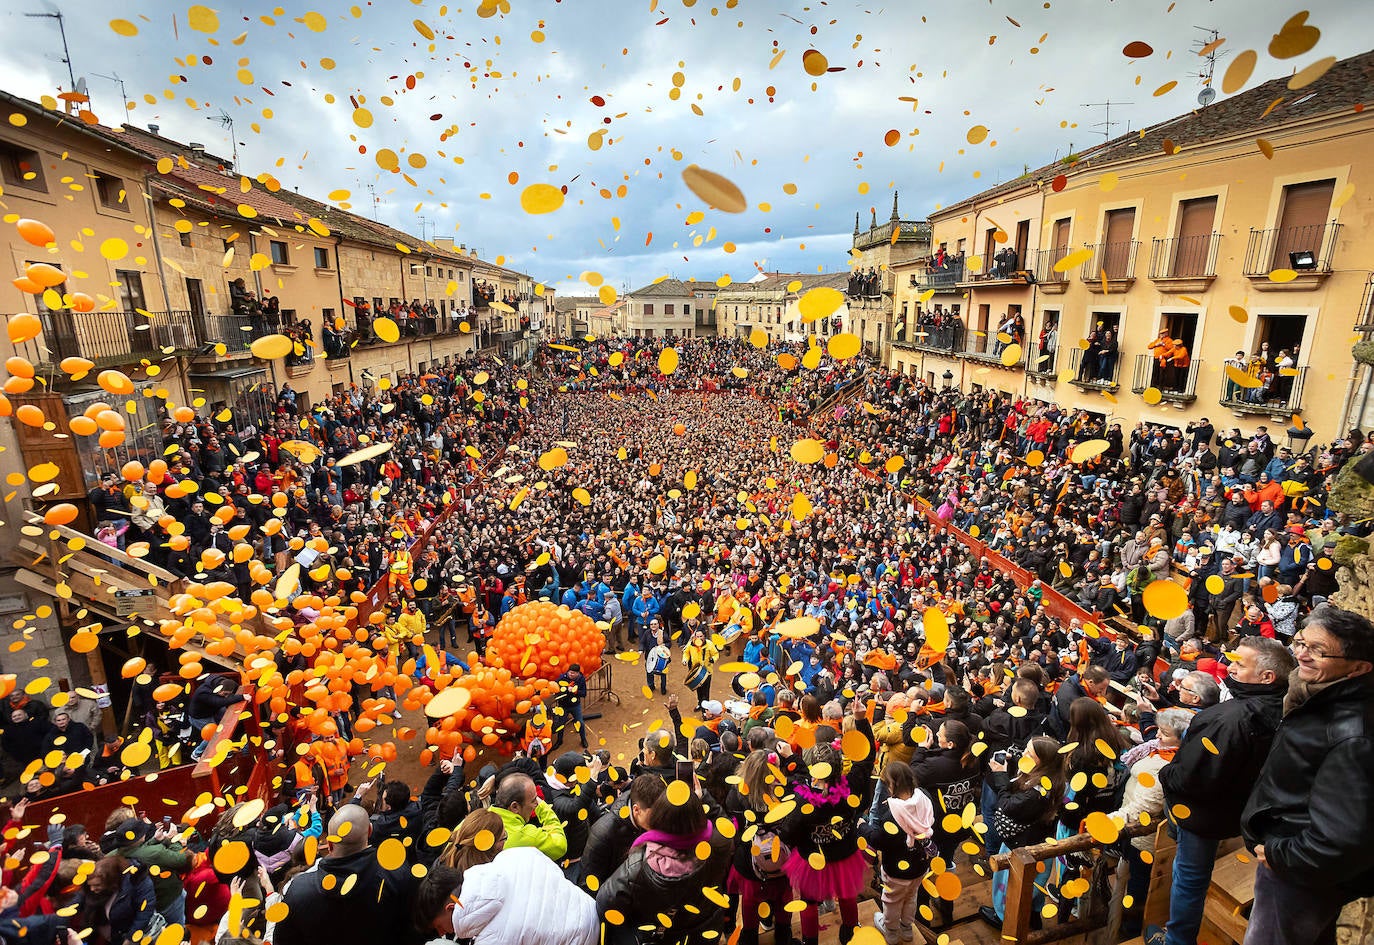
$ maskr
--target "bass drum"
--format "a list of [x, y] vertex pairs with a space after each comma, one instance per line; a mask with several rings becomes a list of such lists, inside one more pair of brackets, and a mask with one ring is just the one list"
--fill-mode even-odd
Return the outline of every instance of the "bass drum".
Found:
[[709, 668], [704, 665], [700, 665], [688, 673], [685, 682], [687, 688], [691, 690], [695, 690], [701, 686], [708, 680], [710, 673]]

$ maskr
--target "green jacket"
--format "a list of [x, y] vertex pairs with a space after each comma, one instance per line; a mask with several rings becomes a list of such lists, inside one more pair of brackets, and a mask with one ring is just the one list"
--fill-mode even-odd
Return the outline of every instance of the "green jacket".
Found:
[[183, 890], [182, 876], [192, 865], [192, 855], [183, 848], [170, 847], [160, 842], [148, 841], [138, 845], [119, 848], [118, 854], [127, 858], [138, 860], [147, 867], [156, 867], [150, 870], [156, 895], [156, 907], [159, 912], [164, 911], [174, 903]]
[[506, 833], [506, 848], [519, 847], [534, 847], [557, 863], [567, 854], [567, 842], [563, 824], [547, 801], [540, 800], [535, 809], [536, 824], [529, 823], [509, 809], [492, 808], [502, 820]]

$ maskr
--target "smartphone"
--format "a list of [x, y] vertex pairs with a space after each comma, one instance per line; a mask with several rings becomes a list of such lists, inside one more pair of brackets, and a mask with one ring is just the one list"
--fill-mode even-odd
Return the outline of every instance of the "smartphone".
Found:
[[162, 818], [162, 823], [166, 826], [170, 826], [172, 822], [172, 817], [169, 815], [167, 815]]
[[69, 939], [68, 928], [65, 924], [59, 924], [54, 927], [54, 942], [58, 945], [66, 945]]
[[694, 784], [695, 773], [694, 764], [690, 761], [680, 761], [676, 761], [675, 780], [681, 781], [690, 785]]
[[998, 750], [992, 756], [992, 761], [997, 764], [1005, 766], [1007, 762], [1007, 750]]

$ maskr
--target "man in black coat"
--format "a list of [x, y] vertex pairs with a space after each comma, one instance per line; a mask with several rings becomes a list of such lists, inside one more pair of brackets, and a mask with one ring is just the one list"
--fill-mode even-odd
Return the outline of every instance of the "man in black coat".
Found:
[[1225, 685], [1233, 697], [1197, 713], [1173, 761], [1160, 770], [1159, 780], [1165, 794], [1166, 810], [1177, 829], [1177, 848], [1173, 871], [1169, 920], [1164, 941], [1168, 945], [1196, 945], [1219, 841], [1240, 834], [1240, 819], [1247, 795], [1258, 779], [1280, 720], [1289, 673], [1294, 665], [1290, 652], [1274, 639], [1247, 636], [1239, 645]]
[[1061, 685], [1055, 694], [1055, 699], [1046, 724], [1049, 732], [1062, 742], [1066, 740], [1069, 730], [1070, 707], [1075, 700], [1086, 696], [1095, 699], [1101, 699], [1107, 692], [1110, 682], [1110, 677], [1107, 671], [1101, 666], [1093, 664], [1088, 666], [1080, 673], [1071, 674]]
[[1242, 816], [1242, 833], [1260, 864], [1255, 879], [1255, 901], [1245, 941], [1295, 945], [1299, 943], [1334, 943], [1337, 917], [1345, 903], [1374, 893], [1374, 624], [1357, 614], [1326, 605], [1315, 611], [1292, 643], [1298, 666], [1290, 702], [1305, 696], [1285, 717]]
[[411, 945], [425, 940], [410, 922], [397, 919], [410, 916], [417, 883], [408, 858], [393, 868], [378, 861], [377, 851], [369, 842], [371, 827], [366, 809], [347, 803], [330, 819], [327, 836], [338, 838], [314, 868], [296, 876], [285, 893], [288, 914], [276, 926], [273, 942], [277, 945], [305, 945], [323, 941], [336, 945], [374, 945], [380, 941]]
[[594, 896], [601, 883], [610, 877], [626, 857], [634, 842], [648, 827], [648, 815], [654, 804], [666, 790], [667, 782], [657, 774], [643, 774], [633, 780], [628, 791], [591, 826], [582, 855], [579, 884]]

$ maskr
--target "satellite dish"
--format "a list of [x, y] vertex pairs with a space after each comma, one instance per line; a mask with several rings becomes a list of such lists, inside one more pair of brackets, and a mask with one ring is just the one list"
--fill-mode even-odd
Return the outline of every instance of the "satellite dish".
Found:
[[88, 87], [85, 77], [79, 77], [76, 82], [75, 91], [82, 96], [88, 96]]
[[1209, 86], [1202, 89], [1197, 96], [1197, 100], [1200, 105], [1205, 107], [1213, 102], [1217, 96], [1216, 90]]

